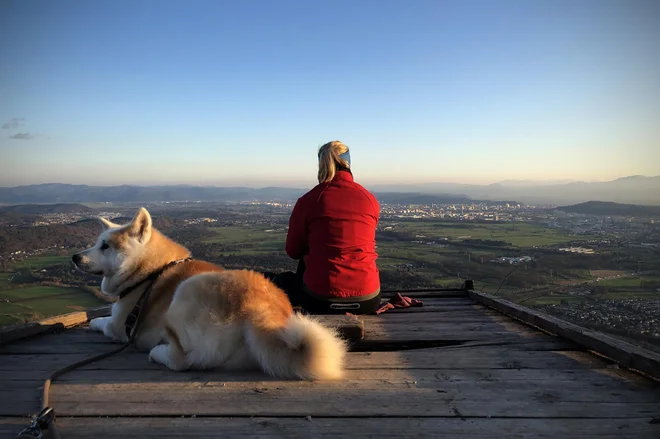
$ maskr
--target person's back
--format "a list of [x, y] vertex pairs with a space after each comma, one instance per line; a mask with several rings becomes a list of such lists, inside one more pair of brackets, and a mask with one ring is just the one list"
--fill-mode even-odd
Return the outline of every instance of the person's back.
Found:
[[[380, 287], [379, 272], [376, 265], [375, 233], [379, 217], [379, 205], [375, 197], [359, 184], [353, 181], [348, 150], [341, 142], [331, 142], [322, 147], [319, 153], [319, 184], [298, 200], [291, 215], [286, 245], [287, 254], [294, 259], [303, 259], [305, 266], [303, 278], [303, 295], [328, 303], [330, 309], [351, 311], [361, 309], [356, 303], [371, 301], [369, 309], [380, 304]], [[323, 166], [329, 162], [334, 166]], [[332, 172], [324, 172], [329, 167]]]
[[[304, 258], [306, 266], [304, 281], [310, 291], [321, 297], [358, 297], [374, 293], [379, 287], [379, 273], [376, 265], [375, 234], [379, 213], [378, 203], [372, 195], [353, 180], [349, 171], [338, 171], [334, 179], [330, 182], [318, 186], [300, 199], [301, 206], [304, 210], [304, 229], [307, 235], [308, 254]], [[295, 254], [295, 249], [291, 243], [287, 250]], [[300, 227], [299, 223], [292, 227]]]

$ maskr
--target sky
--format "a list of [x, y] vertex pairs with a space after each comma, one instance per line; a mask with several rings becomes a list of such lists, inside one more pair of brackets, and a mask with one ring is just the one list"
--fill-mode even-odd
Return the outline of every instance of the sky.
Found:
[[572, 180], [603, 181], [631, 175], [660, 175], [660, 2], [653, 0], [507, 1], [448, 0], [256, 1], [4, 0], [0, 6], [0, 187], [54, 182], [96, 185], [135, 184], [182, 184], [272, 186], [308, 186], [315, 183], [318, 147], [331, 140], [341, 140], [350, 147], [355, 180], [363, 184], [433, 182], [490, 183], [502, 180]]

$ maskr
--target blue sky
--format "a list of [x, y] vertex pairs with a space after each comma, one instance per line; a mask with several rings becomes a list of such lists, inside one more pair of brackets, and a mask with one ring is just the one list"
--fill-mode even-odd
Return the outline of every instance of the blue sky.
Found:
[[506, 179], [555, 179], [606, 180], [634, 174], [659, 175], [660, 167], [660, 3], [654, 0], [506, 1], [253, 1], [61, 1], [7, 0], [0, 3], [0, 163], [0, 186], [49, 182], [115, 184], [312, 185], [316, 174], [316, 149], [328, 140], [340, 139], [351, 147], [355, 179], [365, 184], [442, 181], [488, 183]]

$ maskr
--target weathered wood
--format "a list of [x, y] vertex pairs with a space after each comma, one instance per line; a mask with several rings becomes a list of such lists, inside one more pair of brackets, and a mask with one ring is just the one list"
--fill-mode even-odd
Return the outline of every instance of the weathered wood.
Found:
[[[425, 313], [410, 309], [385, 313], [377, 317], [362, 317], [364, 338], [356, 343], [377, 348], [390, 344], [393, 349], [420, 347], [425, 343], [462, 342], [454, 346], [386, 352], [353, 352], [348, 355], [346, 380], [335, 382], [306, 382], [274, 379], [256, 372], [231, 373], [219, 370], [175, 372], [148, 361], [146, 354], [130, 350], [66, 374], [53, 384], [51, 398], [64, 437], [115, 437], [296, 436], [300, 437], [343, 436], [366, 437], [394, 436], [449, 437], [655, 437], [659, 424], [648, 422], [660, 416], [660, 392], [657, 383], [624, 369], [613, 368], [609, 360], [576, 349], [573, 343], [512, 321], [479, 304], [451, 303], [457, 299], [431, 299]], [[45, 335], [0, 347], [0, 415], [25, 415], [38, 410], [42, 379], [55, 369], [118, 346], [101, 335], [74, 328], [53, 336]], [[93, 416], [120, 416], [113, 419], [98, 419]], [[278, 418], [249, 418], [253, 416], [274, 416]], [[53, 354], [31, 354], [39, 350]]]
[[456, 314], [441, 312], [411, 313], [399, 312], [400, 313], [383, 314], [376, 316], [360, 316], [361, 320], [365, 322], [388, 322], [400, 324], [417, 323], [436, 325], [440, 324], [445, 325], [450, 325], [457, 328], [474, 326], [475, 325], [490, 325], [494, 327], [502, 328], [501, 324], [508, 324], [516, 326], [527, 332], [536, 332], [528, 326], [521, 323], [512, 321], [510, 318], [501, 314], [497, 315], [484, 315], [479, 313], [469, 314], [468, 313]]
[[[393, 342], [408, 342], [413, 340], [424, 341], [431, 341], [440, 340], [450, 342], [456, 342], [478, 340], [486, 341], [493, 340], [500, 342], [514, 342], [520, 340], [520, 336], [503, 331], [489, 332], [485, 327], [481, 330], [464, 331], [454, 328], [446, 329], [442, 327], [433, 332], [420, 330], [416, 327], [410, 327], [392, 334], [385, 328], [367, 330], [365, 339], [358, 343], [354, 340], [353, 347], [361, 351], [368, 350], [377, 350], [377, 344], [384, 341]], [[21, 344], [10, 344], [0, 349], [0, 354], [10, 355], [15, 354], [59, 354], [92, 353], [96, 354], [111, 350], [120, 345], [116, 343], [109, 343], [104, 341], [97, 343], [75, 343], [70, 345], [60, 342], [49, 344], [42, 343], [25, 345]], [[540, 334], [532, 338], [538, 341], [555, 342], [551, 337]], [[553, 349], [560, 349], [566, 344], [561, 342]], [[398, 349], [404, 349], [401, 345]]]
[[386, 299], [394, 297], [398, 294], [413, 298], [442, 298], [446, 299], [453, 298], [467, 298], [467, 290], [463, 289], [449, 289], [441, 290], [443, 289], [420, 288], [419, 289], [397, 290], [381, 290], [381, 296]]
[[[370, 369], [383, 368], [422, 368], [441, 369], [464, 368], [512, 368], [519, 369], [530, 368], [541, 369], [564, 368], [604, 368], [609, 366], [608, 362], [593, 355], [582, 352], [525, 350], [499, 346], [497, 347], [474, 347], [467, 349], [438, 348], [393, 352], [369, 352], [349, 353], [347, 360], [347, 368], [351, 369], [366, 368]], [[88, 357], [89, 355], [76, 354], [72, 355], [8, 355], [0, 357], [0, 369], [1, 374], [16, 380], [21, 376], [30, 377], [32, 373], [41, 372], [37, 376], [42, 377], [47, 373]], [[162, 366], [149, 362], [145, 354], [128, 351], [85, 366], [81, 370], [135, 370], [148, 371], [161, 369]], [[147, 381], [149, 375], [144, 375]]]
[[[361, 439], [407, 437], [413, 436], [420, 439], [451, 438], [462, 437], [474, 439], [489, 439], [495, 437], [518, 438], [615, 439], [625, 437], [640, 439], [657, 439], [660, 435], [660, 424], [651, 424], [647, 418], [619, 419], [533, 419], [473, 418], [469, 419], [447, 418], [273, 418], [254, 417], [250, 418], [200, 417], [188, 418], [135, 418], [123, 419], [91, 418], [58, 418], [58, 429], [63, 437], [70, 439], [114, 439], [120, 437], [137, 437], [146, 439], [177, 438], [209, 438], [214, 437], [247, 438], [285, 437], [300, 438], [328, 438], [347, 437]], [[26, 424], [23, 418], [0, 418], [0, 437], [12, 438]]]
[[58, 332], [68, 328], [83, 324], [94, 318], [110, 315], [110, 304], [96, 308], [91, 308], [85, 311], [76, 312], [52, 317], [31, 323], [14, 325], [3, 328], [0, 328], [0, 346], [13, 341], [41, 334]]
[[[474, 301], [470, 300], [465, 294], [465, 297], [455, 298], [438, 298], [436, 297], [418, 299], [426, 306], [434, 305], [432, 306], [436, 307], [457, 308], [474, 306]], [[381, 303], [385, 303], [390, 299], [383, 299]], [[414, 296], [405, 294], [404, 296], [412, 297]], [[411, 309], [415, 307], [411, 307], [409, 308], [402, 308], [405, 309]], [[391, 313], [391, 310], [386, 312]]]
[[[491, 340], [512, 342], [521, 339], [539, 341], [554, 342], [557, 338], [548, 335], [522, 324], [499, 318], [494, 320], [475, 321], [446, 320], [441, 312], [415, 316], [402, 314], [385, 316], [364, 316], [357, 319], [347, 316], [322, 316], [318, 319], [326, 325], [338, 328], [343, 337], [353, 341], [363, 339], [360, 350], [368, 349], [369, 342], [384, 341], [435, 341], [439, 340], [452, 341]], [[67, 334], [45, 335], [21, 342], [0, 346], [0, 354], [63, 353], [99, 352], [103, 349], [111, 349], [116, 343], [101, 334], [95, 333], [86, 333], [81, 329], [76, 329], [69, 338]]]
[[[498, 382], [511, 387], [527, 382], [555, 384], [562, 387], [565, 382], [578, 383], [595, 387], [606, 386], [608, 392], [649, 390], [649, 393], [640, 392], [632, 398], [632, 402], [639, 402], [638, 397], [649, 402], [649, 394], [653, 395], [650, 400], [660, 400], [660, 384], [623, 369], [606, 368], [528, 369], [501, 368], [497, 369], [482, 368], [462, 369], [412, 369], [408, 368], [352, 369], [347, 370], [343, 381], [358, 383], [357, 387], [376, 388], [381, 382], [390, 385], [412, 384], [421, 388], [460, 382], [470, 386], [478, 386], [484, 383], [493, 383]], [[147, 380], [145, 370], [125, 370], [115, 373], [109, 373], [105, 370], [77, 370], [58, 379], [57, 384], [79, 384], [97, 386], [106, 386], [110, 384], [155, 384], [162, 383], [166, 387], [173, 383], [194, 383], [212, 387], [229, 383], [250, 389], [256, 385], [279, 385], [283, 382], [288, 386], [298, 387], [295, 381], [289, 381], [271, 377], [259, 371], [231, 372], [216, 370], [177, 372], [161, 368], [150, 371]], [[44, 384], [41, 379], [18, 380], [4, 376], [0, 381], [2, 391], [39, 388]], [[343, 383], [337, 383], [336, 387], [343, 387]], [[300, 386], [307, 387], [306, 383]]]
[[[464, 383], [449, 383], [437, 388], [418, 388], [412, 382], [405, 384], [380, 383], [376, 387], [351, 381], [344, 387], [326, 388], [316, 383], [306, 388], [294, 389], [287, 385], [272, 382], [252, 383], [258, 385], [236, 387], [224, 382], [212, 387], [201, 383], [178, 383], [167, 386], [142, 384], [128, 390], [121, 385], [93, 386], [59, 384], [52, 387], [51, 402], [60, 416], [299, 416], [417, 417], [438, 416], [545, 418], [643, 418], [660, 417], [660, 401], [648, 397], [649, 393], [636, 391], [594, 392], [595, 387], [586, 385], [569, 386], [567, 382], [562, 382], [560, 388], [553, 384], [540, 383], [533, 386], [525, 386], [518, 383], [516, 388], [506, 387], [499, 383], [471, 386]], [[0, 405], [0, 416], [26, 416], [38, 410], [40, 392], [37, 388], [17, 391], [0, 391], [0, 399], [13, 403]]]
[[[660, 399], [657, 394], [636, 390], [618, 390], [611, 392], [603, 386], [597, 387], [584, 383], [563, 382], [559, 383], [544, 382], [513, 386], [509, 383], [494, 382], [471, 385], [463, 382], [447, 383], [438, 381], [435, 385], [422, 388], [412, 381], [395, 383], [377, 381], [349, 381], [340, 383], [240, 382], [224, 382], [211, 387], [206, 383], [149, 383], [90, 385], [58, 383], [52, 387], [51, 401], [60, 416], [160, 416], [183, 415], [213, 416], [456, 416], [457, 412], [464, 416], [518, 417], [545, 418], [551, 417], [584, 418], [598, 417], [627, 418], [660, 416]], [[35, 410], [38, 405], [38, 390], [33, 393], [22, 391], [0, 391], [0, 400], [13, 402], [2, 406], [0, 415], [23, 415]]]
[[[361, 352], [349, 353], [346, 364], [347, 369], [432, 369], [436, 370], [451, 369], [555, 369], [608, 368], [610, 363], [596, 356], [583, 352], [546, 351], [514, 349], [517, 345], [502, 347], [474, 347], [463, 349], [437, 348], [392, 352]], [[88, 357], [88, 353], [67, 355], [8, 355], [0, 356], [0, 375], [12, 380], [25, 379], [41, 379], [46, 377], [50, 372]], [[144, 371], [144, 380], [148, 381], [152, 370], [162, 370], [163, 366], [149, 362], [145, 354], [128, 351], [85, 366], [79, 370], [117, 371], [121, 374], [129, 370]], [[71, 375], [65, 375], [62, 380]], [[73, 371], [72, 375], [80, 371]]]
[[371, 322], [365, 322], [365, 342], [373, 340], [404, 341], [427, 341], [431, 340], [462, 341], [484, 340], [511, 341], [530, 339], [534, 339], [538, 341], [550, 341], [554, 338], [541, 332], [535, 333], [529, 333], [524, 336], [508, 331], [503, 328], [496, 330], [486, 327], [469, 330], [459, 327], [435, 327], [432, 325], [423, 323], [417, 324], [413, 323], [405, 324], [389, 324], [376, 325]]
[[655, 353], [605, 334], [590, 330], [557, 318], [494, 296], [470, 291], [469, 296], [476, 301], [521, 321], [570, 340], [588, 349], [592, 350], [634, 370], [640, 371], [653, 377], [660, 379], [660, 354]]

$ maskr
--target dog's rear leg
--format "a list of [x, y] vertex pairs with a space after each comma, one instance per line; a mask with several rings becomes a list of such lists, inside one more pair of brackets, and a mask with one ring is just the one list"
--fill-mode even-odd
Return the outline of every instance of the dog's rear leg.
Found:
[[169, 343], [156, 346], [150, 351], [149, 358], [150, 361], [162, 364], [171, 369], [177, 371], [183, 371], [189, 368], [187, 356], [184, 351], [178, 336], [174, 330], [168, 325], [165, 326], [166, 337]]

